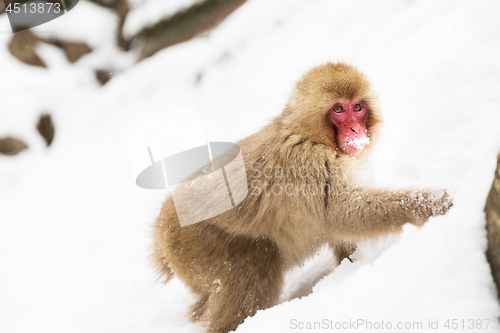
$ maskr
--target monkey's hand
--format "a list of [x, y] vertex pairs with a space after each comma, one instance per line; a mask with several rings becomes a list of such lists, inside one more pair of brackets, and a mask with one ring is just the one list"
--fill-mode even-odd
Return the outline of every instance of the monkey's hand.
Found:
[[422, 224], [426, 222], [431, 216], [444, 215], [453, 205], [452, 198], [448, 190], [428, 190], [426, 191], [416, 191], [412, 193], [410, 197], [416, 203], [415, 212], [417, 216], [423, 220], [417, 222], [417, 224]]

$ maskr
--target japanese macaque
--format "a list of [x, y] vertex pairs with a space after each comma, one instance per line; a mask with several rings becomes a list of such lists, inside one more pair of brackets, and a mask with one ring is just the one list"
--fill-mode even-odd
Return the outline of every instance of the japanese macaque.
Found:
[[282, 114], [259, 132], [238, 142], [243, 156], [248, 184], [248, 194], [243, 201], [228, 211], [200, 222], [181, 227], [172, 196], [167, 199], [156, 222], [153, 260], [162, 278], [167, 281], [175, 274], [199, 297], [190, 314], [193, 320], [204, 324], [207, 332], [229, 332], [258, 310], [267, 308], [279, 303], [285, 273], [316, 253], [321, 246], [328, 244], [339, 262], [354, 251], [356, 242], [400, 231], [405, 222], [420, 226], [432, 216], [443, 214], [453, 205], [445, 190], [393, 190], [369, 187], [357, 182], [350, 171], [354, 158], [360, 159], [373, 144], [381, 119], [376, 98], [365, 76], [352, 66], [341, 63], [328, 63], [312, 69], [299, 80]]

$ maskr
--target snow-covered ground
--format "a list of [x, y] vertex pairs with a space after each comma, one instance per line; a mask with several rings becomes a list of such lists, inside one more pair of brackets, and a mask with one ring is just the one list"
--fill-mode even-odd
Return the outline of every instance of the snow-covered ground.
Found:
[[136, 34], [143, 28], [146, 26], [150, 26], [160, 21], [164, 18], [170, 17], [176, 13], [185, 10], [191, 6], [202, 2], [204, 0], [177, 0], [173, 1], [157, 0], [128, 0], [131, 10], [127, 17], [124, 27], [124, 35], [128, 37], [132, 37]]
[[[294, 332], [314, 321], [334, 326], [364, 320], [365, 325], [346, 327], [358, 331], [390, 322], [394, 332], [397, 324], [422, 323], [423, 332], [438, 321], [439, 331], [487, 332], [495, 331], [487, 320], [500, 317], [500, 309], [484, 253], [486, 246], [483, 208], [493, 177], [496, 156], [500, 150], [500, 1], [411, 1], [253, 0], [242, 6], [206, 37], [169, 48], [115, 76], [105, 87], [98, 87], [91, 70], [99, 60], [125, 65], [129, 59], [110, 44], [110, 12], [82, 0], [71, 13], [37, 28], [38, 32], [80, 38], [98, 47], [100, 56], [88, 55], [70, 66], [60, 49], [42, 44], [38, 51], [50, 68], [41, 70], [20, 63], [8, 54], [9, 28], [6, 15], [0, 15], [0, 136], [11, 135], [21, 138], [31, 147], [16, 157], [0, 156], [0, 332], [198, 332], [198, 327], [188, 322], [185, 315], [194, 298], [177, 277], [163, 287], [155, 281], [148, 259], [152, 224], [167, 193], [136, 188], [129, 164], [128, 135], [138, 124], [166, 111], [197, 104], [208, 141], [236, 141], [258, 130], [281, 111], [295, 80], [311, 66], [327, 61], [347, 61], [366, 72], [380, 98], [385, 125], [374, 155], [375, 177], [379, 183], [392, 186], [436, 187], [454, 189], [454, 206], [445, 216], [435, 217], [420, 229], [407, 225], [400, 236], [360, 245], [354, 263], [346, 261], [315, 285], [310, 295], [300, 298], [316, 281], [331, 270], [332, 255], [325, 250], [288, 276], [282, 304], [248, 318], [236, 332]], [[53, 145], [48, 150], [35, 130], [36, 119], [42, 111], [52, 113], [57, 131]], [[454, 318], [459, 328], [451, 329]], [[443, 326], [449, 318], [450, 330]], [[179, 131], [179, 138], [190, 135]]]

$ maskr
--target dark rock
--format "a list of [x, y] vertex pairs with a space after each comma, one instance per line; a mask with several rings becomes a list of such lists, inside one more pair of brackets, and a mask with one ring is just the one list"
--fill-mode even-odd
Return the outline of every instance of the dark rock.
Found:
[[50, 146], [53, 141], [55, 132], [54, 124], [53, 124], [51, 116], [48, 114], [43, 114], [40, 118], [37, 125], [37, 129], [38, 131], [46, 141], [47, 147]]
[[9, 156], [13, 156], [18, 154], [22, 151], [28, 148], [28, 146], [22, 141], [18, 139], [10, 137], [3, 137], [5, 138], [0, 138], [0, 154], [3, 154]]
[[36, 35], [31, 32], [31, 30], [23, 30], [25, 31], [18, 32], [14, 34], [9, 44], [9, 50], [12, 55], [20, 61], [26, 64], [46, 68], [46, 65], [37, 54], [35, 50], [36, 45], [40, 40]]
[[500, 299], [500, 155], [497, 156], [497, 167], [495, 173], [494, 181], [486, 201], [485, 209], [484, 209], [486, 216], [486, 225], [488, 245], [486, 255], [491, 268], [492, 274], [497, 287], [498, 296]]
[[123, 29], [124, 23], [130, 9], [129, 2], [126, 0], [90, 0], [97, 4], [106, 8], [112, 9], [118, 17], [119, 20], [116, 33], [117, 43], [119, 47], [128, 52], [130, 45], [130, 41], [124, 37], [123, 33]]
[[109, 70], [96, 70], [95, 73], [97, 81], [102, 85], [106, 84], [113, 76], [113, 72]]
[[134, 39], [134, 45], [141, 47], [141, 59], [148, 57], [165, 48], [190, 39], [217, 26], [220, 22], [235, 10], [241, 6], [247, 0], [208, 0], [194, 5], [169, 17], [164, 19], [153, 26], [144, 28]]
[[63, 50], [67, 58], [70, 63], [74, 63], [80, 59], [84, 55], [92, 52], [92, 48], [86, 43], [82, 42], [72, 42], [64, 41], [57, 39], [48, 39], [43, 41], [58, 47]]

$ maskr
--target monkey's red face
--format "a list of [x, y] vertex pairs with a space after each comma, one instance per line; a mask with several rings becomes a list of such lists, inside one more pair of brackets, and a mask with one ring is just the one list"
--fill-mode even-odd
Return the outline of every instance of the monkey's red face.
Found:
[[362, 101], [339, 101], [333, 105], [329, 112], [329, 117], [336, 129], [337, 136], [336, 139], [338, 145], [343, 152], [348, 155], [354, 156], [360, 153], [370, 142], [366, 126], [366, 121], [367, 107]]

